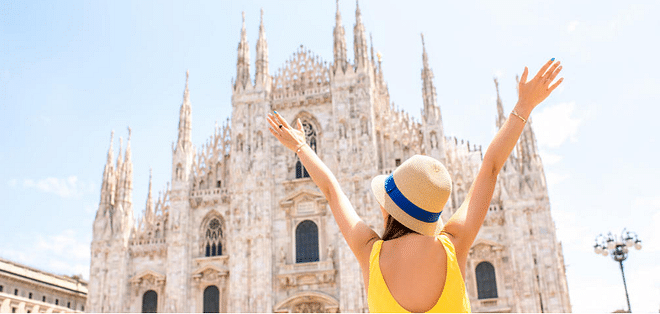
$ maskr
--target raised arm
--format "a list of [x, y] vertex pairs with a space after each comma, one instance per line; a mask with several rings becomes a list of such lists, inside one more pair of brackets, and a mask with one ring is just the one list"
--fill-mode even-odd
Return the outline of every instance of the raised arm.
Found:
[[302, 163], [312, 179], [327, 199], [337, 224], [352, 251], [362, 266], [368, 265], [368, 261], [371, 248], [367, 244], [373, 238], [379, 239], [379, 235], [365, 224], [357, 214], [347, 197], [342, 190], [336, 178], [330, 170], [316, 154], [306, 143], [302, 125], [299, 119], [296, 128], [292, 128], [283, 117], [276, 112], [273, 114], [269, 114], [267, 119], [270, 124], [270, 132], [284, 145], [289, 149], [296, 152]]
[[527, 82], [528, 70], [526, 66], [519, 83], [519, 99], [514, 109], [487, 149], [479, 172], [471, 187], [467, 196], [463, 203], [450, 219], [444, 227], [444, 231], [452, 235], [459, 260], [465, 263], [468, 252], [480, 229], [487, 213], [492, 197], [498, 175], [505, 162], [516, 144], [527, 120], [533, 109], [546, 98], [564, 79], [559, 79], [555, 84], [550, 85], [561, 70], [561, 66], [553, 58], [540, 69], [537, 75]]

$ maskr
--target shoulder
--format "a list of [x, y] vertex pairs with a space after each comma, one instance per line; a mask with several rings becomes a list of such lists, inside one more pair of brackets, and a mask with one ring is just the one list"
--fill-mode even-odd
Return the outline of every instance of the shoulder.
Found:
[[361, 253], [358, 259], [361, 265], [363, 264], [368, 266], [371, 258], [371, 254], [375, 245], [378, 241], [382, 241], [380, 237], [376, 236], [370, 238], [364, 245], [361, 251]]

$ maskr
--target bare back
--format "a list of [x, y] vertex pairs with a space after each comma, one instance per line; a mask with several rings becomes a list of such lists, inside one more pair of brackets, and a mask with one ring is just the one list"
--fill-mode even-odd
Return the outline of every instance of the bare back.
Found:
[[[430, 310], [438, 301], [443, 291], [447, 274], [447, 255], [441, 242], [433, 237], [412, 234], [404, 237], [383, 242], [380, 254], [380, 268], [387, 287], [394, 299], [404, 308], [412, 312], [424, 312]], [[369, 276], [368, 266], [362, 269], [366, 288], [368, 292]]]

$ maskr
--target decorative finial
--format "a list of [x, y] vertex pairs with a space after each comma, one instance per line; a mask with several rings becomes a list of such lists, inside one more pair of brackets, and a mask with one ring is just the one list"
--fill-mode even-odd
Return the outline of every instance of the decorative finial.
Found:
[[263, 19], [264, 11], [262, 7], [260, 13], [261, 11], [261, 22], [263, 25]]
[[131, 136], [132, 131], [130, 127], [131, 126], [127, 127], [128, 131], [128, 142], [129, 140], [130, 142]]
[[377, 53], [378, 62], [381, 63], [382, 61], [382, 55], [380, 51], [378, 52]]
[[425, 47], [424, 36], [422, 32], [421, 35], [422, 43], [425, 50]]
[[188, 82], [189, 74], [189, 70], [187, 70], [186, 73], [186, 84]]
[[336, 0], [337, 13], [339, 13], [339, 0]]

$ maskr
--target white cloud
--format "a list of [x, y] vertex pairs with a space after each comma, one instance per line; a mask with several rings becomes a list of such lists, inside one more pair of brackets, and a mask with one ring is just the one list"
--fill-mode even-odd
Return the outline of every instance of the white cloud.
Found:
[[94, 184], [82, 182], [78, 180], [77, 176], [70, 176], [64, 179], [52, 177], [38, 180], [26, 179], [23, 182], [23, 187], [28, 188], [33, 188], [48, 193], [52, 193], [64, 198], [69, 198], [78, 197], [86, 193], [92, 192], [94, 189]]
[[17, 184], [17, 180], [15, 179], [11, 179], [13, 180], [8, 181], [8, 185], [11, 187], [15, 187]]
[[575, 212], [552, 208], [552, 217], [555, 223], [558, 240], [562, 242], [564, 249], [564, 254], [567, 255], [569, 251], [578, 252], [583, 251], [585, 247], [588, 248], [592, 246], [593, 239], [591, 231], [585, 226], [583, 222], [579, 222]]
[[543, 163], [546, 166], [556, 164], [562, 160], [563, 156], [552, 153], [542, 150], [541, 149], [540, 153]]
[[67, 229], [58, 234], [39, 235], [35, 238], [33, 243], [22, 244], [23, 250], [18, 250], [12, 246], [12, 243], [6, 243], [0, 244], [0, 250], [2, 256], [7, 259], [32, 267], [56, 274], [63, 275], [83, 275], [84, 278], [89, 278], [90, 252], [91, 237], [87, 236], [81, 236], [75, 230]]
[[[633, 202], [633, 206], [637, 208], [645, 209], [645, 212], [649, 212], [654, 213], [649, 216], [647, 216], [645, 221], [646, 223], [644, 227], [640, 230], [636, 230], [642, 241], [643, 247], [643, 251], [649, 253], [656, 253], [660, 252], [660, 197], [638, 197]], [[646, 235], [646, 239], [642, 237]]]
[[556, 105], [544, 107], [542, 111], [534, 114], [533, 121], [534, 128], [539, 145], [551, 148], [555, 148], [561, 146], [567, 139], [576, 143], [578, 129], [583, 120], [574, 116], [575, 102], [568, 103], [560, 103]]
[[547, 185], [550, 187], [558, 184], [569, 178], [570, 178], [570, 174], [564, 174], [556, 173], [548, 171], [546, 174]]
[[575, 20], [568, 23], [567, 24], [566, 28], [567, 32], [571, 33], [571, 32], [575, 31], [576, 27], [579, 25], [579, 21], [578, 21]]
[[70, 256], [76, 259], [83, 259], [89, 256], [89, 244], [87, 243], [80, 242], [75, 231], [71, 229], [67, 229], [56, 235], [50, 235], [46, 237], [38, 237], [36, 245], [36, 249], [41, 252], [49, 252], [57, 256]]

